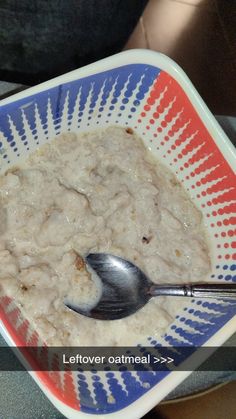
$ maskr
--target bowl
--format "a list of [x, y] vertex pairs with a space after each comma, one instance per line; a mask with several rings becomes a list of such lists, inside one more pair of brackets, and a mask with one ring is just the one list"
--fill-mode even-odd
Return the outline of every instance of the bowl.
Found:
[[[61, 76], [1, 101], [0, 106], [0, 174], [23, 160], [33, 151], [64, 131], [84, 132], [111, 125], [118, 125], [134, 129], [148, 147], [176, 176], [202, 214], [211, 246], [212, 268], [207, 281], [236, 282], [235, 202], [236, 194], [234, 169], [236, 160], [234, 148], [181, 68], [169, 58], [159, 53], [143, 50], [129, 50]], [[191, 373], [190, 371], [162, 371], [116, 372], [70, 371], [58, 372], [36, 371], [32, 368], [31, 375], [54, 405], [68, 418], [88, 418], [97, 415], [107, 415], [113, 419], [122, 417], [139, 418], [159, 402]], [[236, 303], [223, 300], [214, 301], [191, 299], [186, 301], [186, 306], [176, 317], [162, 338], [162, 342], [168, 346], [188, 344], [193, 347], [210, 346], [221, 346], [236, 330]], [[23, 315], [12, 299], [0, 292], [1, 333], [10, 345], [15, 347], [36, 346], [41, 342], [37, 332]], [[23, 351], [16, 351], [24, 366], [34, 365], [34, 360]], [[155, 347], [156, 342], [154, 338], [147, 336], [148, 345]]]

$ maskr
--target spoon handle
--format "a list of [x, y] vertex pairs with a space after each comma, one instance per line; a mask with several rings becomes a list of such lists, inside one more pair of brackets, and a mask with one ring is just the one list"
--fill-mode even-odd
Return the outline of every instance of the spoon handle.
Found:
[[218, 299], [225, 298], [236, 299], [236, 284], [208, 284], [202, 283], [204, 284], [181, 285], [179, 284], [173, 285], [169, 284], [163, 285], [152, 285], [149, 290], [150, 296], [180, 296], [200, 298], [220, 298]]

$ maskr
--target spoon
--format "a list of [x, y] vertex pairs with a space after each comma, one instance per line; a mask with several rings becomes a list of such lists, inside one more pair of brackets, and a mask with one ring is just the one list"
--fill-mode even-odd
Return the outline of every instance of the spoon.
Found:
[[112, 320], [124, 318], [134, 313], [145, 305], [153, 296], [179, 296], [199, 298], [232, 298], [236, 299], [236, 284], [198, 284], [164, 284], [159, 285], [155, 284], [135, 265], [129, 261], [114, 255], [103, 253], [90, 253], [86, 258], [87, 265], [95, 271], [101, 281], [101, 296], [96, 306], [89, 310], [82, 309], [70, 303], [66, 303], [67, 307], [85, 316], [103, 320]]

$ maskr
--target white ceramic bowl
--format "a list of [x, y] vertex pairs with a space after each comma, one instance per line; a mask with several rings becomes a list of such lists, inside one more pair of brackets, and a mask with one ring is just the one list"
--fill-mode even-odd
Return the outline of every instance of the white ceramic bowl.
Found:
[[[116, 124], [133, 128], [157, 157], [173, 171], [202, 213], [212, 247], [212, 271], [209, 275], [209, 281], [236, 281], [235, 216], [236, 183], [234, 170], [236, 159], [233, 147], [181, 68], [166, 56], [154, 52], [142, 50], [127, 51], [64, 75], [6, 99], [0, 103], [0, 167], [1, 173], [13, 165], [23, 160], [35, 149], [62, 132], [69, 131], [81, 132]], [[47, 372], [31, 372], [32, 376], [55, 406], [68, 418], [87, 418], [95, 416], [118, 418], [139, 418], [172, 391], [191, 372], [149, 372], [142, 371], [133, 373], [121, 372], [100, 373], [82, 372], [55, 373], [53, 377]], [[185, 310], [179, 313], [162, 338], [162, 345], [180, 345], [187, 341], [191, 346], [220, 345], [236, 331], [236, 304], [222, 301], [187, 300]], [[16, 307], [13, 300], [2, 294], [0, 299], [1, 315], [1, 332], [8, 342], [14, 346], [39, 344], [37, 333]], [[32, 361], [21, 355], [22, 362], [26, 364]], [[147, 336], [149, 344], [155, 346], [155, 340]]]

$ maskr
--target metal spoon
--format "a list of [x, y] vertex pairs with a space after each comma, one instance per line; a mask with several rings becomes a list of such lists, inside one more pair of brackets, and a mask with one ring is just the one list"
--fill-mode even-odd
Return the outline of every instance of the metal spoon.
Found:
[[185, 284], [164, 284], [159, 285], [155, 284], [136, 266], [132, 263], [122, 258], [110, 254], [102, 253], [90, 254], [86, 257], [87, 265], [94, 270], [101, 280], [102, 290], [100, 299], [95, 307], [88, 311], [82, 309], [70, 303], [66, 303], [67, 307], [85, 316], [103, 320], [112, 320], [124, 318], [134, 313], [145, 305], [153, 296], [182, 296], [198, 298], [232, 298], [236, 299], [236, 284]]

